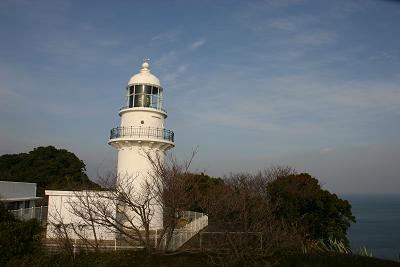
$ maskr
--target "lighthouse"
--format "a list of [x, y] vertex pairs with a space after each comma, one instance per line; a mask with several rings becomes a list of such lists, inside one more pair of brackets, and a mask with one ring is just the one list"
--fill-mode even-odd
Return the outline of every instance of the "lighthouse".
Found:
[[[163, 163], [166, 151], [174, 147], [174, 135], [173, 131], [165, 129], [165, 123], [167, 114], [163, 107], [163, 102], [164, 90], [158, 78], [152, 74], [150, 69], [149, 60], [145, 60], [139, 72], [131, 77], [126, 88], [126, 106], [122, 107], [119, 112], [121, 126], [111, 129], [110, 134], [109, 144], [116, 148], [118, 153], [117, 162], [117, 177], [116, 182], [118, 186], [133, 188], [139, 194], [154, 168], [148, 156], [152, 157]], [[161, 206], [154, 203], [152, 212], [154, 213], [152, 222], [150, 224], [150, 229], [159, 229], [163, 227], [162, 210]]]

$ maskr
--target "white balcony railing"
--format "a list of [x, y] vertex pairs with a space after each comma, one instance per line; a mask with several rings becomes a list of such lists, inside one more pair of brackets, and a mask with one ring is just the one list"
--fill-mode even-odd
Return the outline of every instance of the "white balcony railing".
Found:
[[173, 131], [161, 128], [147, 127], [143, 127], [132, 126], [128, 127], [118, 127], [111, 129], [110, 134], [110, 139], [129, 137], [140, 138], [151, 138], [160, 139], [172, 142], [174, 142], [174, 133]]
[[41, 221], [46, 220], [48, 207], [46, 206], [41, 206], [39, 207], [34, 207], [21, 209], [15, 210], [9, 210], [10, 214], [11, 213], [17, 218], [21, 220], [37, 219], [37, 220]]

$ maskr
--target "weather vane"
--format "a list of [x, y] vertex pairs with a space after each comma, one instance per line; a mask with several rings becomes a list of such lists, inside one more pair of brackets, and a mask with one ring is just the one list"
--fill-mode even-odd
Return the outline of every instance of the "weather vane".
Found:
[[146, 56], [143, 60], [144, 63], [149, 63], [150, 59], [147, 57]]

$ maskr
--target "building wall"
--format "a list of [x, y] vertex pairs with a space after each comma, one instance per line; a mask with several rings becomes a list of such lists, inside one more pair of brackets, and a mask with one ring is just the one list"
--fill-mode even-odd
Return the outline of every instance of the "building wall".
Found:
[[145, 127], [164, 128], [165, 120], [165, 116], [164, 114], [153, 109], [149, 110], [145, 108], [133, 108], [134, 111], [124, 110], [120, 113], [121, 117], [121, 127], [131, 127], [129, 126], [139, 127], [137, 126]]
[[[155, 160], [158, 159], [163, 162], [165, 156], [163, 151], [155, 149], [150, 149], [146, 144], [144, 147], [131, 145], [118, 150], [118, 175], [117, 180], [118, 184], [124, 188], [128, 188], [132, 192], [136, 192], [132, 198], [142, 195], [145, 199], [147, 196], [145, 191], [146, 181], [151, 182], [151, 175], [152, 175], [154, 166], [148, 158], [147, 153]], [[154, 200], [151, 204], [152, 213], [154, 214], [150, 226], [151, 229], [163, 229], [163, 214], [162, 207]], [[136, 217], [133, 214], [132, 217]]]
[[[85, 194], [89, 194], [89, 196], [99, 196], [99, 193], [87, 193], [84, 191], [60, 191], [46, 190], [46, 195], [49, 195], [48, 210], [48, 221], [46, 237], [49, 238], [58, 238], [59, 236], [56, 229], [56, 225], [61, 223], [67, 226], [68, 234], [70, 239], [77, 239], [80, 237], [72, 230], [72, 226], [68, 226], [69, 225], [73, 224], [76, 229], [80, 229], [79, 233], [89, 239], [94, 239], [94, 234], [92, 228], [87, 225], [82, 218], [76, 216], [73, 212], [72, 206], [80, 205], [78, 198], [80, 196], [85, 196]], [[111, 230], [106, 227], [96, 224], [96, 235], [99, 240], [115, 240], [115, 235]], [[103, 198], [99, 197], [96, 201], [102, 201], [106, 204], [108, 204], [115, 217], [116, 215], [116, 207], [113, 202], [108, 196]], [[103, 193], [107, 195], [107, 192]]]

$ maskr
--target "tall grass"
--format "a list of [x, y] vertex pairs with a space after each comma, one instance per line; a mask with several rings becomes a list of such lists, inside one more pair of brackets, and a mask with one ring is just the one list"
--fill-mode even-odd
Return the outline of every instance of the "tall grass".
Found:
[[369, 250], [364, 246], [362, 247], [360, 247], [358, 251], [358, 254], [362, 256], [371, 257], [373, 256], [371, 251], [367, 251]]
[[365, 246], [359, 248], [356, 253], [353, 253], [353, 252], [350, 247], [343, 242], [343, 241], [335, 239], [329, 239], [327, 240], [321, 240], [315, 241], [311, 243], [307, 246], [303, 246], [302, 252], [305, 254], [312, 252], [327, 252], [345, 254], [359, 255], [361, 256], [372, 257], [372, 252], [368, 250]]

